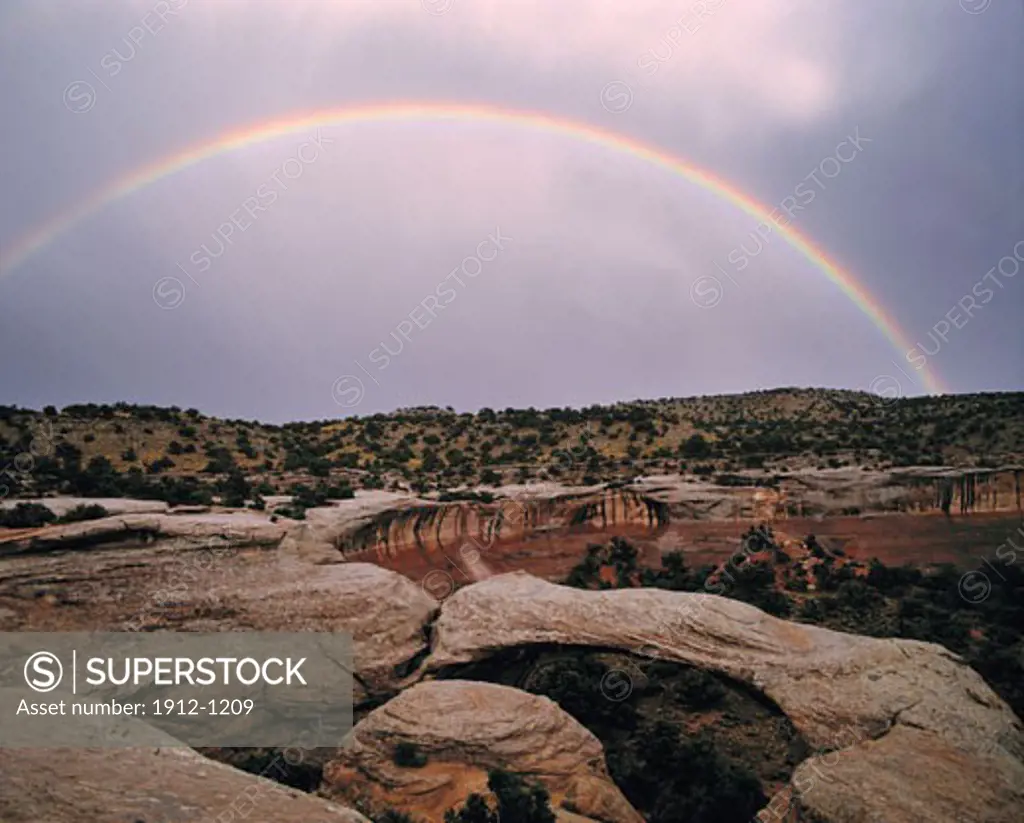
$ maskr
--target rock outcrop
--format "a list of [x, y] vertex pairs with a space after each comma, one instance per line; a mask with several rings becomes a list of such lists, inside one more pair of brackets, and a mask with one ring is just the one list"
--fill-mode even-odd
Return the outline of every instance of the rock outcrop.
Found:
[[43, 553], [127, 541], [180, 540], [201, 541], [219, 539], [235, 545], [275, 545], [286, 535], [289, 525], [282, 522], [271, 522], [267, 516], [251, 512], [219, 512], [198, 514], [174, 514], [146, 513], [128, 514], [42, 528], [27, 534], [19, 533], [8, 539], [0, 539], [0, 556], [29, 553]]
[[[259, 616], [261, 630], [296, 631], [342, 631], [352, 634], [355, 669], [356, 704], [368, 697], [386, 695], [406, 684], [427, 651], [427, 629], [440, 605], [418, 585], [401, 575], [372, 564], [346, 563], [336, 565], [317, 567], [315, 573], [302, 573], [299, 567], [283, 567], [282, 581], [276, 586], [269, 585], [244, 602], [243, 613]], [[278, 603], [282, 606], [272, 612], [266, 611], [266, 602]]]
[[[200, 518], [203, 530], [189, 529], [190, 538], [121, 542], [91, 547], [86, 551], [28, 551], [4, 558], [0, 589], [2, 627], [11, 630], [68, 631], [236, 631], [240, 629], [270, 631], [342, 631], [352, 633], [354, 644], [355, 701], [395, 691], [427, 650], [426, 629], [439, 606], [421, 587], [404, 576], [372, 564], [348, 563], [326, 566], [311, 564], [295, 553], [249, 543], [254, 534], [231, 522], [225, 527], [243, 543], [240, 547], [223, 537], [224, 527], [215, 528], [208, 518]], [[199, 539], [198, 535], [215, 533], [216, 537]]]
[[1024, 810], [1024, 766], [1017, 760], [965, 752], [927, 732], [900, 724], [878, 740], [866, 741], [842, 750], [811, 757], [796, 768], [789, 787], [776, 795], [758, 817], [761, 823], [809, 823], [813, 821], [853, 821], [895, 823], [918, 823], [922, 821], [983, 821], [987, 823], [1016, 823]]
[[157, 500], [139, 500], [128, 498], [91, 498], [58, 496], [60, 497], [30, 498], [0, 500], [0, 510], [12, 509], [20, 503], [26, 503], [42, 505], [59, 517], [79, 506], [101, 505], [110, 515], [149, 513], [167, 513], [170, 509], [169, 503]]
[[673, 475], [643, 477], [633, 484], [636, 491], [665, 506], [672, 520], [772, 520], [798, 516], [817, 516], [890, 512], [945, 512], [954, 516], [982, 512], [1021, 512], [1021, 483], [1024, 469], [1019, 466], [1005, 466], [997, 468], [908, 467], [866, 471], [857, 467], [805, 470], [774, 474], [757, 471], [744, 471], [699, 482]]
[[220, 823], [252, 823], [257, 820], [278, 823], [371, 823], [364, 816], [342, 805], [289, 788], [266, 778], [248, 774], [205, 758], [186, 748], [132, 748], [124, 749], [0, 749], [0, 819], [7, 823]]
[[479, 547], [488, 547], [499, 541], [518, 541], [539, 532], [583, 526], [605, 529], [611, 526], [634, 525], [654, 529], [668, 522], [668, 507], [635, 489], [597, 487], [575, 488], [548, 484], [537, 487], [508, 487], [498, 490], [498, 497], [492, 502], [473, 501], [441, 502], [396, 496], [360, 503], [358, 509], [345, 502], [329, 509], [318, 510], [310, 517], [309, 542], [332, 545], [344, 555], [374, 556], [381, 559], [408, 551], [442, 552], [457, 549], [469, 541]]
[[[436, 625], [433, 649], [425, 667], [437, 671], [484, 658], [502, 649], [533, 644], [566, 644], [630, 650], [647, 656], [686, 663], [742, 681], [774, 701], [813, 748], [823, 751], [844, 749], [890, 735], [897, 729], [911, 729], [933, 741], [936, 750], [955, 750], [982, 769], [989, 760], [999, 760], [1003, 771], [989, 770], [1002, 789], [989, 800], [998, 806], [1001, 797], [1012, 796], [1013, 784], [1006, 781], [1018, 773], [1024, 754], [1024, 731], [1019, 720], [978, 674], [945, 648], [924, 642], [862, 637], [777, 619], [741, 602], [712, 595], [649, 590], [584, 591], [548, 583], [520, 572], [496, 577], [463, 588], [446, 601]], [[911, 757], [902, 768], [911, 771], [918, 768]], [[917, 794], [912, 802], [928, 803], [927, 794]], [[917, 782], [916, 791], [924, 792], [928, 784]]]
[[[460, 666], [511, 648], [549, 644], [614, 649], [703, 668], [742, 683], [774, 703], [818, 754], [799, 765], [787, 790], [775, 798], [768, 820], [843, 823], [875, 821], [1010, 821], [1024, 804], [1024, 731], [1020, 721], [974, 671], [941, 646], [909, 640], [868, 638], [780, 620], [743, 603], [709, 594], [642, 589], [587, 591], [555, 585], [518, 571], [469, 584], [439, 604], [420, 584], [377, 565], [351, 561], [363, 552], [425, 552], [478, 534], [489, 540], [550, 528], [634, 523], [657, 527], [662, 522], [657, 500], [674, 511], [685, 505], [651, 480], [634, 491], [587, 489], [488, 503], [437, 503], [381, 491], [310, 512], [307, 522], [272, 521], [264, 514], [242, 512], [186, 513], [138, 512], [0, 537], [0, 622], [10, 630], [345, 631], [354, 635], [356, 704], [388, 700], [356, 726], [351, 749], [338, 751], [326, 773], [325, 793], [381, 809], [392, 806], [434, 819], [485, 787], [487, 768], [501, 767], [544, 782], [565, 820], [638, 821], [639, 817], [609, 780], [599, 741], [550, 701], [509, 687], [442, 679], [460, 675]], [[228, 795], [260, 782], [182, 752], [141, 750], [49, 755], [0, 751], [0, 820], [174, 823], [178, 809], [222, 823], [253, 817], [218, 818], [213, 812]], [[276, 821], [362, 820], [328, 804], [309, 806], [282, 791], [260, 814]], [[421, 769], [395, 766], [393, 750], [399, 742], [414, 743], [429, 759]], [[995, 486], [988, 497], [976, 487], [973, 500], [995, 500]], [[702, 492], [712, 506], [716, 491], [709, 485]]]
[[[485, 683], [448, 680], [419, 683], [366, 716], [353, 730], [350, 743], [325, 767], [322, 794], [358, 803], [376, 813], [392, 806], [432, 822], [442, 820], [446, 808], [460, 807], [471, 792], [487, 793], [487, 770], [497, 768], [525, 775], [543, 784], [551, 794], [553, 808], [559, 807], [588, 819], [622, 823], [642, 823], [642, 818], [630, 805], [608, 776], [601, 742], [551, 700], [508, 687]], [[413, 744], [427, 762], [414, 768], [395, 764], [395, 749], [401, 743]]]

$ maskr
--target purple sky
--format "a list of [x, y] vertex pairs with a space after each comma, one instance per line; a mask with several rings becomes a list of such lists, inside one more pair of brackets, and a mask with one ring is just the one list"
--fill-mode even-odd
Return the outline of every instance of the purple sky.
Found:
[[[0, 173], [0, 402], [32, 406], [121, 400], [198, 407], [211, 413], [275, 421], [368, 413], [408, 405], [549, 406], [790, 386], [833, 386], [912, 395], [927, 391], [915, 366], [924, 363], [954, 392], [1024, 388], [1024, 275], [1024, 78], [1024, 4], [1010, 0], [683, 0], [559, 0], [216, 0], [117, 0], [73, 4], [60, 0], [8, 0], [0, 6]], [[857, 277], [899, 323], [915, 351], [898, 350], [815, 265], [774, 237], [754, 256], [757, 220], [682, 178], [633, 157], [561, 135], [497, 123], [327, 123], [314, 152], [312, 129], [226, 153], [158, 181], [87, 217], [14, 269], [5, 264], [23, 236], [117, 177], [224, 132], [310, 110], [406, 100], [444, 100], [547, 112], [647, 142], [726, 179], [767, 205], [803, 202], [792, 223]], [[219, 258], [218, 228], [240, 213], [244, 224]], [[854, 152], [842, 141], [858, 133], [868, 139]]]

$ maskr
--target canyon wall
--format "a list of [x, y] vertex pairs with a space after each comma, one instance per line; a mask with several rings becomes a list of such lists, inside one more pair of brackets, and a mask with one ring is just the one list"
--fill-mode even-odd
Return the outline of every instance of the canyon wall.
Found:
[[974, 512], [1011, 511], [1021, 512], [1021, 468], [1008, 467], [1001, 469], [975, 469], [953, 473], [937, 473], [933, 475], [913, 478], [911, 482], [914, 488], [914, 502], [918, 502], [923, 509], [937, 509], [949, 513], [969, 514]]
[[653, 530], [668, 523], [670, 507], [665, 503], [630, 488], [609, 488], [598, 491], [562, 494], [549, 497], [514, 497], [487, 503], [472, 501], [437, 503], [420, 502], [383, 511], [352, 528], [335, 535], [330, 542], [346, 556], [374, 552], [379, 560], [410, 550], [426, 551], [456, 549], [469, 542], [482, 549], [501, 541], [520, 541], [546, 531], [560, 531], [570, 528], [606, 530], [613, 527], [636, 526]]
[[650, 477], [631, 485], [596, 489], [531, 490], [528, 495], [505, 490], [510, 495], [488, 503], [476, 500], [439, 502], [406, 497], [394, 499], [381, 508], [316, 528], [320, 542], [343, 555], [381, 561], [413, 551], [423, 554], [522, 542], [539, 535], [642, 529], [654, 532], [671, 521], [726, 520], [769, 522], [795, 517], [854, 515], [888, 512], [944, 512], [954, 517], [979, 512], [1021, 512], [1021, 468], [967, 470], [919, 467], [880, 472], [866, 472], [852, 469], [797, 473], [770, 478], [758, 477], [759, 486], [753, 485], [754, 476], [725, 484], [672, 477]]
[[[882, 472], [843, 470], [832, 472], [797, 473], [779, 476], [774, 484], [761, 487], [720, 487], [721, 495], [707, 519], [733, 518], [742, 520], [769, 521], [791, 517], [848, 515], [888, 512], [907, 512], [916, 513], [943, 512], [951, 516], [996, 512], [1009, 513], [1022, 511], [1021, 482], [1024, 471], [1018, 467], [983, 469], [959, 469], [915, 467]], [[682, 505], [672, 506], [673, 519], [704, 518]]]

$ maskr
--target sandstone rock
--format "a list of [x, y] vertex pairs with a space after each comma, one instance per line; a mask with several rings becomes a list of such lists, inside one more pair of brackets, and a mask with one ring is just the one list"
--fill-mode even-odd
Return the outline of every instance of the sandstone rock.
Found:
[[0, 556], [13, 554], [46, 552], [82, 546], [92, 546], [133, 539], [176, 539], [200, 541], [214, 539], [221, 539], [236, 544], [276, 544], [283, 538], [289, 528], [288, 524], [271, 522], [267, 516], [253, 512], [219, 512], [203, 514], [129, 514], [43, 528], [35, 531], [30, 535], [5, 540], [0, 537]]
[[453, 557], [459, 557], [460, 547], [489, 547], [499, 540], [518, 540], [529, 534], [565, 527], [571, 523], [594, 522], [602, 526], [632, 524], [652, 526], [660, 522], [664, 513], [662, 505], [631, 488], [571, 487], [551, 483], [489, 489], [496, 499], [489, 503], [466, 501], [445, 502], [382, 491], [359, 493], [356, 498], [309, 510], [304, 527], [289, 544], [290, 549], [313, 551], [322, 556], [327, 545], [344, 554], [375, 553], [379, 560], [407, 551], [443, 551]]
[[63, 497], [54, 497], [23, 499], [9, 499], [0, 501], [0, 509], [10, 509], [21, 503], [33, 503], [44, 505], [59, 517], [64, 515], [74, 508], [81, 505], [100, 505], [112, 515], [148, 513], [167, 513], [171, 507], [166, 502], [155, 500], [138, 500], [127, 498], [95, 498]]
[[[900, 742], [913, 729], [917, 748], [953, 753], [965, 765], [958, 780], [949, 775], [953, 785], [970, 783], [996, 809], [1015, 795], [1013, 779], [1019, 781], [1024, 738], [1021, 722], [975, 671], [942, 646], [907, 640], [868, 638], [780, 620], [740, 602], [711, 595], [648, 590], [585, 591], [552, 584], [519, 572], [468, 585], [446, 601], [435, 625], [435, 643], [425, 668], [429, 671], [481, 659], [503, 648], [546, 643], [614, 648], [685, 663], [732, 677], [759, 689], [785, 713], [812, 747], [824, 752], [862, 745], [878, 761], [878, 752], [890, 752], [895, 763]], [[908, 783], [907, 808], [927, 808], [930, 790], [927, 782]], [[850, 791], [865, 793], [871, 781], [850, 776]], [[897, 729], [900, 733], [880, 747], [869, 747], [868, 740], [891, 737]], [[920, 767], [911, 755], [902, 768], [909, 773]], [[987, 782], [973, 782], [971, 774], [987, 772]], [[870, 820], [838, 816], [828, 820]]]
[[193, 823], [197, 821], [224, 823], [369, 823], [366, 818], [351, 809], [206, 759], [188, 749], [131, 748], [127, 749], [0, 749], [0, 819], [7, 823]]
[[352, 634], [358, 702], [366, 695], [386, 694], [398, 688], [416, 670], [419, 658], [427, 653], [427, 628], [437, 611], [438, 603], [408, 578], [375, 565], [362, 563], [343, 563], [330, 566], [282, 566], [281, 582], [277, 585], [264, 586], [248, 601], [255, 610], [268, 601], [281, 603], [283, 608], [262, 620], [260, 628], [266, 630], [289, 630], [345, 631]]
[[521, 572], [497, 576], [463, 588], [446, 601], [435, 627], [435, 645], [426, 667], [433, 670], [482, 658], [505, 647], [543, 643], [609, 647], [690, 664], [752, 684], [776, 702], [812, 746], [834, 747], [834, 736], [846, 729], [863, 738], [878, 736], [898, 721], [930, 730], [959, 745], [970, 746], [999, 737], [1001, 746], [1016, 757], [1024, 757], [1024, 735], [1014, 715], [978, 674], [941, 646], [916, 641], [869, 638], [781, 620], [741, 602], [709, 594], [672, 592], [653, 589], [586, 591], [549, 583]]
[[[180, 631], [343, 631], [353, 634], [357, 703], [372, 695], [385, 695], [397, 689], [427, 652], [427, 627], [439, 606], [420, 586], [398, 574], [374, 565], [348, 563], [332, 566], [317, 565], [296, 554], [250, 543], [267, 522], [255, 518], [257, 534], [249, 533], [245, 515], [223, 515], [216, 518], [187, 518], [189, 534], [217, 532], [231, 536], [203, 539], [158, 537], [150, 541], [135, 538], [72, 551], [26, 552], [4, 558], [0, 586], [0, 608], [6, 609], [3, 627], [8, 630], [67, 631], [149, 631], [166, 629]], [[220, 522], [240, 517], [240, 532]], [[193, 527], [197, 520], [205, 524], [202, 530]], [[178, 521], [177, 516], [164, 516], [165, 521]]]
[[300, 560], [319, 565], [325, 565], [344, 562], [344, 558], [341, 552], [328, 540], [308, 523], [300, 523], [298, 526], [291, 528], [280, 544], [279, 549], [284, 556], [293, 555]]
[[1024, 815], [1024, 765], [1010, 758], [980, 756], [955, 747], [927, 732], [899, 725], [879, 740], [868, 741], [842, 750], [809, 758], [796, 768], [789, 787], [774, 798], [758, 817], [765, 823], [788, 821], [814, 821], [822, 823], [957, 823], [973, 821], [988, 823], [1013, 823]]
[[[600, 741], [549, 699], [500, 685], [452, 680], [418, 683], [368, 715], [353, 730], [350, 742], [325, 769], [322, 792], [380, 810], [390, 807], [416, 813], [430, 821], [441, 821], [446, 809], [460, 806], [471, 792], [486, 792], [486, 770], [496, 768], [526, 775], [543, 783], [552, 795], [552, 806], [590, 819], [621, 823], [642, 823], [642, 819], [608, 777]], [[402, 742], [412, 742], [428, 761], [422, 768], [403, 768], [394, 763], [395, 746]]]

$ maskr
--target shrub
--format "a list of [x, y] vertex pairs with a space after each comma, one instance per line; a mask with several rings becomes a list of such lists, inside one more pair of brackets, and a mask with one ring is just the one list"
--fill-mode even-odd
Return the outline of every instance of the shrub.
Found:
[[629, 701], [617, 702], [607, 699], [605, 692], [608, 687], [607, 678], [610, 671], [605, 664], [590, 658], [571, 657], [554, 661], [538, 671], [524, 687], [532, 693], [543, 695], [556, 702], [565, 711], [591, 730], [601, 727], [631, 729], [636, 723], [636, 711]]
[[700, 434], [693, 434], [680, 448], [681, 456], [689, 458], [703, 458], [709, 456], [712, 450], [706, 439]]
[[49, 508], [42, 504], [21, 502], [11, 509], [0, 510], [0, 526], [14, 529], [37, 528], [41, 527], [56, 520], [56, 516]]
[[395, 747], [393, 754], [393, 762], [398, 766], [410, 768], [420, 768], [426, 765], [427, 761], [427, 756], [419, 750], [415, 744], [409, 741], [401, 741]]
[[550, 806], [550, 796], [546, 789], [539, 784], [527, 785], [521, 776], [499, 770], [491, 770], [488, 777], [488, 788], [495, 796], [497, 808], [494, 812], [480, 794], [471, 794], [461, 811], [449, 810], [445, 815], [445, 823], [556, 823], [556, 817]]
[[109, 511], [99, 504], [79, 504], [57, 519], [61, 523], [71, 523], [98, 519], [110, 516]]
[[148, 469], [151, 474], [159, 474], [168, 469], [172, 468], [176, 465], [169, 457], [165, 456], [154, 461], [149, 465]]
[[725, 695], [725, 690], [719, 680], [709, 673], [699, 669], [686, 669], [672, 688], [673, 695], [685, 705], [694, 709], [704, 709], [716, 705]]
[[[274, 510], [274, 515], [281, 517], [285, 517], [296, 520], [306, 520], [305, 509], [300, 506], [286, 506], [280, 506]], [[275, 518], [271, 517], [271, 522], [276, 522]]]
[[355, 498], [355, 490], [346, 482], [338, 484], [332, 485], [326, 488], [326, 495], [328, 499], [336, 500], [351, 499]]
[[221, 502], [223, 506], [233, 508], [243, 508], [250, 493], [250, 487], [244, 475], [238, 470], [234, 468], [218, 487], [222, 497]]
[[374, 823], [415, 823], [414, 818], [407, 814], [393, 809], [391, 809], [374, 818]]
[[686, 820], [690, 823], [748, 823], [768, 801], [755, 774], [719, 753], [710, 739], [704, 736], [683, 740], [676, 729], [668, 723], [658, 722], [631, 737], [623, 744], [611, 745], [607, 761], [611, 775], [626, 796], [650, 823], [675, 823]]

